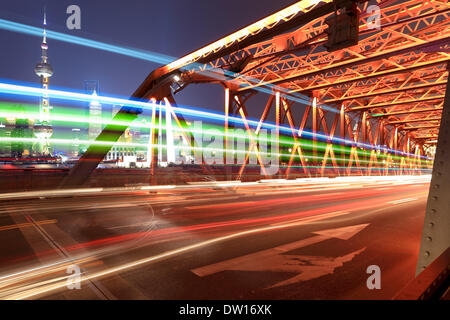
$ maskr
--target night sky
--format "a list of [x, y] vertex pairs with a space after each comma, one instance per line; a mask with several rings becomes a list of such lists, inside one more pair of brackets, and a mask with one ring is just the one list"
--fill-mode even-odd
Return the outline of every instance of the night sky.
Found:
[[[43, 6], [47, 7], [48, 28], [52, 30], [122, 46], [155, 52], [176, 57], [180, 57], [217, 39], [287, 6], [297, 1], [251, 0], [164, 0], [160, 1], [150, 0], [80, 0], [76, 1], [56, 0], [1, 0], [0, 9], [0, 17], [6, 19], [30, 25], [42, 27]], [[151, 71], [158, 67], [158, 64], [116, 54], [56, 41], [50, 38], [48, 55], [55, 72], [50, 84], [50, 88], [65, 88], [78, 91], [83, 89], [84, 80], [99, 80], [101, 94], [129, 97]], [[36, 83], [40, 81], [32, 70], [40, 58], [40, 48], [41, 38], [0, 30], [1, 56], [0, 79]], [[223, 89], [218, 85], [192, 85], [175, 97], [179, 104], [195, 106], [214, 110], [223, 111]], [[73, 3], [81, 7], [81, 30], [67, 30], [66, 25], [66, 8]]]

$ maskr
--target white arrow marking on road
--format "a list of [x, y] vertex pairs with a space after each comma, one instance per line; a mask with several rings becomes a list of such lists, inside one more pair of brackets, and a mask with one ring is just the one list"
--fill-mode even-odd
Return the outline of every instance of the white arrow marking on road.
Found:
[[330, 238], [336, 238], [344, 240], [348, 240], [363, 229], [369, 225], [370, 224], [359, 224], [361, 225], [356, 225], [352, 226], [325, 230], [313, 232], [315, 234], [321, 235]]
[[404, 199], [403, 199], [392, 201], [387, 202], [387, 203], [392, 204], [398, 204], [402, 203], [407, 202], [418, 200], [418, 198], [406, 198]]
[[297, 273], [299, 274], [285, 281], [280, 282], [270, 287], [270, 288], [313, 279], [328, 274], [332, 274], [336, 268], [341, 266], [346, 262], [350, 261], [357, 255], [365, 250], [365, 248], [358, 250], [344, 256], [335, 258], [331, 257], [288, 255], [283, 253], [304, 247], [333, 238], [347, 240], [369, 225], [367, 224], [362, 224], [347, 227], [317, 231], [315, 236], [280, 246], [220, 262], [191, 270], [195, 274], [202, 277], [227, 270], [242, 271], [260, 271], [283, 272]]
[[310, 216], [299, 218], [300, 219], [291, 220], [288, 222], [280, 222], [272, 224], [270, 225], [275, 226], [282, 226], [280, 225], [287, 226], [295, 226], [310, 222], [321, 220], [332, 217], [332, 218], [348, 214], [352, 213], [351, 212], [341, 211], [337, 211], [335, 212], [334, 212], [322, 214], [315, 216]]

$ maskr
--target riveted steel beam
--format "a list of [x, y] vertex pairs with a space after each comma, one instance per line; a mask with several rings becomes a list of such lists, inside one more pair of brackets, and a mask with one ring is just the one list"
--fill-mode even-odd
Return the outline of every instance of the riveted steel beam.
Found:
[[[447, 84], [441, 122], [432, 175], [428, 198], [420, 248], [416, 271], [416, 275], [420, 273], [425, 269], [450, 246], [450, 196], [450, 163], [448, 156], [450, 149], [450, 84]], [[449, 69], [449, 64], [446, 69]]]

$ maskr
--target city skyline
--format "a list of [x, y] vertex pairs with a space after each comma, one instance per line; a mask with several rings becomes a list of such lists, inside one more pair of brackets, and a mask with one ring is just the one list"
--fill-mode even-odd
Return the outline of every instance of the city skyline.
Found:
[[[84, 0], [76, 2], [81, 7], [82, 21], [81, 30], [68, 30], [65, 25], [67, 17], [66, 10], [71, 1], [18, 0], [14, 2], [9, 2], [2, 5], [2, 18], [10, 18], [29, 25], [40, 26], [42, 22], [42, 10], [46, 7], [49, 29], [86, 38], [127, 47], [157, 52], [177, 59], [204, 43], [216, 40], [219, 35], [224, 35], [248, 24], [250, 20], [256, 20], [260, 17], [279, 9], [295, 1], [288, 1], [284, 3], [277, 3], [267, 0], [260, 0], [261, 6], [246, 12], [233, 12], [233, 3], [242, 5], [241, 1], [233, 0], [228, 5], [214, 4], [209, 1], [199, 1], [188, 3], [172, 0], [154, 3], [147, 3], [143, 1], [133, 0], [133, 4], [125, 13], [115, 2], [93, 2]], [[129, 97], [137, 87], [158, 64], [99, 51], [94, 49], [79, 47], [52, 40], [52, 66], [59, 72], [52, 79], [53, 88], [80, 90], [84, 80], [96, 79], [102, 84], [102, 92], [109, 95]], [[7, 41], [14, 55], [9, 52], [4, 53], [6, 59], [22, 62], [6, 66], [2, 76], [21, 82], [35, 83], [35, 77], [28, 68], [34, 68], [36, 56], [36, 47], [40, 41], [36, 38], [16, 33], [12, 39], [7, 31], [0, 30], [0, 40]], [[212, 85], [206, 93], [195, 85], [177, 95], [177, 102], [181, 105], [188, 105], [223, 112], [223, 93], [219, 85]], [[199, 25], [191, 23], [183, 13], [188, 10], [194, 12], [200, 10], [210, 16], [215, 21], [212, 25], [205, 21]], [[135, 18], [148, 11], [147, 7], [154, 11], [161, 13], [151, 20]], [[144, 24], [149, 33], [149, 41], [140, 38], [137, 33]], [[193, 33], [195, 41], [189, 41], [181, 35], [180, 30]], [[258, 112], [257, 106], [262, 100], [257, 100], [249, 110], [256, 116]], [[171, 23], [163, 18], [167, 13], [173, 17]], [[248, 7], [253, 7], [249, 2]], [[120, 77], [115, 76], [120, 73]]]

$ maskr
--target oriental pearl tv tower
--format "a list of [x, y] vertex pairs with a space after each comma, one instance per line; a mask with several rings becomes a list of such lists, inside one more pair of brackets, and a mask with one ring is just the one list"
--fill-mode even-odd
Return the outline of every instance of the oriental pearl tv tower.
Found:
[[49, 79], [53, 74], [53, 69], [48, 62], [47, 52], [48, 48], [47, 42], [46, 21], [46, 12], [44, 12], [44, 19], [43, 23], [44, 27], [43, 36], [43, 41], [41, 45], [42, 52], [41, 61], [36, 66], [34, 70], [37, 76], [40, 77], [43, 91], [40, 101], [39, 119], [35, 124], [33, 128], [34, 134], [38, 140], [33, 147], [33, 152], [35, 156], [52, 156], [50, 146], [49, 140], [53, 133], [53, 129], [50, 122], [50, 110], [52, 109], [49, 104], [49, 97], [47, 92], [49, 83]]

